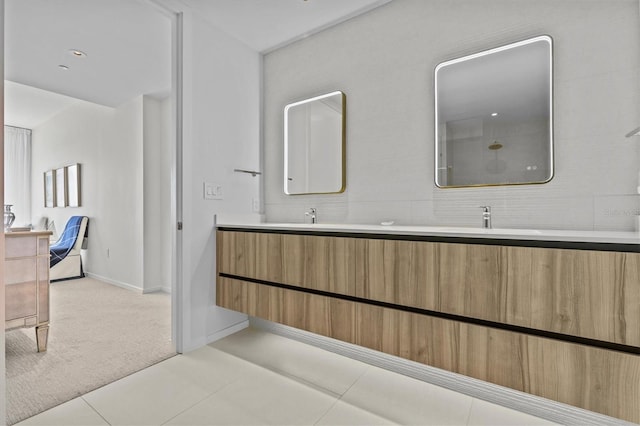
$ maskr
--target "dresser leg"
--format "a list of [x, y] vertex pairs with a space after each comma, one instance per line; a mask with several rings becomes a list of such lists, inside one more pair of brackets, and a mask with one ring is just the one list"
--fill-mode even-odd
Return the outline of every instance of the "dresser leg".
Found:
[[49, 326], [47, 323], [46, 325], [36, 326], [36, 335], [38, 352], [43, 352], [47, 350], [48, 334], [49, 330]]

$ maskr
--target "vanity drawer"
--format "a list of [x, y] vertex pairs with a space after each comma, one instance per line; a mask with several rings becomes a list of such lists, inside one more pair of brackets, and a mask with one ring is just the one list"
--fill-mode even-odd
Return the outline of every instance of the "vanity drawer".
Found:
[[422, 310], [441, 315], [459, 317], [463, 320], [477, 320], [628, 346], [640, 347], [640, 315], [640, 253], [422, 241], [359, 237], [347, 237], [230, 231], [217, 231], [218, 272], [233, 278], [250, 279], [379, 302]]
[[246, 232], [217, 231], [217, 240], [218, 272], [226, 274], [331, 292], [356, 296], [356, 267], [355, 260], [356, 240], [351, 238], [329, 237]]
[[223, 277], [218, 277], [216, 299], [219, 306], [372, 349], [503, 386], [634, 422], [640, 422], [640, 409], [637, 403], [640, 396], [640, 355], [631, 354], [451, 320], [368, 304]]

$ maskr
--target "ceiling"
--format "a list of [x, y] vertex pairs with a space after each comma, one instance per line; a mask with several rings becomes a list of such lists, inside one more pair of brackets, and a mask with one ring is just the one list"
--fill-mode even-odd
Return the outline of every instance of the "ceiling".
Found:
[[[33, 128], [69, 105], [68, 97], [114, 107], [142, 94], [165, 97], [170, 90], [171, 50], [171, 22], [154, 4], [165, 0], [5, 0], [5, 79], [18, 84], [9, 86], [5, 103], [5, 122], [10, 125]], [[215, 25], [255, 50], [264, 53], [389, 2], [388, 0], [178, 0]], [[75, 49], [86, 53], [86, 57], [76, 57], [70, 52]], [[34, 88], [65, 96], [38, 93]], [[55, 110], [55, 99], [60, 100], [59, 108]]]
[[322, 30], [330, 26], [361, 14], [387, 3], [392, 0], [213, 0], [180, 0], [199, 12], [216, 26], [243, 42], [253, 49], [262, 52], [268, 52], [298, 39]]
[[75, 98], [70, 97], [24, 85], [10, 81], [5, 81], [4, 91], [5, 101], [5, 124], [17, 127], [27, 128], [31, 129], [50, 119], [63, 110], [81, 101]]

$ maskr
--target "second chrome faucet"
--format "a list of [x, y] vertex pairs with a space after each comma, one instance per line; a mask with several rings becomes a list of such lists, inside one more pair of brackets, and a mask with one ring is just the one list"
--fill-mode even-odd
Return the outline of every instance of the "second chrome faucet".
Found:
[[316, 208], [309, 208], [309, 210], [305, 212], [305, 216], [310, 216], [312, 225], [317, 223], [317, 212]]
[[491, 207], [489, 206], [479, 206], [482, 210], [482, 227], [485, 229], [490, 229], [492, 228], [491, 219]]

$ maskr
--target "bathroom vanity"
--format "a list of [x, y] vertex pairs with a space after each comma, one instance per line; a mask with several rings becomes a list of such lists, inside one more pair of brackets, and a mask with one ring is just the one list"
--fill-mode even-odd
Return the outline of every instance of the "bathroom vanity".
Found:
[[5, 232], [5, 268], [4, 272], [5, 286], [5, 330], [35, 326], [38, 352], [46, 351], [49, 327], [49, 262], [50, 258], [49, 247], [49, 239], [52, 233], [51, 231], [27, 231], [23, 232]]
[[640, 422], [640, 239], [637, 234], [566, 231], [502, 230], [463, 228], [336, 225], [273, 224], [235, 225], [217, 225], [217, 304], [223, 307], [468, 376], [629, 421]]

